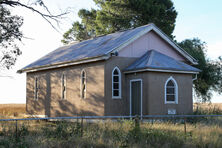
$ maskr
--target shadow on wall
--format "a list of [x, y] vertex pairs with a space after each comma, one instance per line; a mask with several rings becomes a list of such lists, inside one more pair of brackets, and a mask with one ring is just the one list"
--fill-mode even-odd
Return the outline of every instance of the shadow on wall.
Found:
[[[27, 112], [30, 114], [46, 115], [50, 117], [59, 116], [79, 116], [83, 115], [92, 116], [100, 116], [104, 115], [104, 90], [99, 87], [103, 87], [104, 83], [98, 83], [100, 78], [98, 78], [96, 69], [86, 70], [87, 76], [87, 98], [83, 99], [80, 96], [80, 75], [81, 69], [75, 69], [65, 68], [61, 70], [58, 69], [47, 71], [38, 72], [29, 74], [27, 81]], [[35, 80], [34, 82], [35, 76], [38, 76], [40, 81], [39, 86], [39, 95], [38, 100], [34, 100]], [[62, 99], [62, 88], [61, 79], [63, 72], [66, 76], [66, 99]]]
[[[47, 98], [50, 98], [50, 96], [48, 92], [52, 91], [51, 90], [50, 88], [47, 88], [47, 84], [51, 82], [50, 81], [46, 81], [46, 78], [49, 77], [45, 74], [34, 74], [32, 73], [27, 76], [27, 91], [26, 108], [28, 114], [43, 115], [47, 114], [46, 113], [45, 107], [46, 103], [47, 100], [45, 99], [47, 95]], [[38, 98], [36, 101], [35, 96], [35, 77], [39, 78], [38, 79]]]

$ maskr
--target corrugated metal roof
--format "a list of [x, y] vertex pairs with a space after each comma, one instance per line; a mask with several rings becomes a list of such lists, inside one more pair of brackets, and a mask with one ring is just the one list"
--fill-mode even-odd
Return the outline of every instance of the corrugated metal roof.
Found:
[[102, 56], [111, 51], [115, 48], [123, 44], [140, 32], [145, 30], [143, 29], [147, 28], [150, 24], [133, 29], [132, 29], [122, 32], [118, 32], [111, 34], [106, 35], [87, 40], [74, 44], [62, 47], [59, 48], [43, 57], [27, 66], [22, 69], [22, 70], [30, 68], [34, 68], [36, 67], [55, 64], [67, 62], [74, 61], [82, 59], [95, 57]]
[[132, 71], [137, 70], [150, 68], [151, 69], [171, 70], [182, 71], [200, 72], [201, 70], [198, 69], [182, 62], [174, 59], [161, 53], [154, 50], [151, 50], [147, 52], [137, 60], [124, 70], [127, 71]]
[[43, 57], [18, 71], [20, 73], [25, 71], [38, 70], [42, 68], [44, 69], [51, 68], [54, 66], [60, 66], [64, 65], [68, 63], [72, 63], [80, 61], [86, 61], [90, 59], [107, 59], [103, 57], [108, 56], [110, 52], [114, 52], [114, 50], [119, 49], [120, 49], [129, 43], [130, 43], [139, 37], [151, 30], [153, 30], [157, 33], [170, 44], [182, 55], [189, 61], [194, 64], [197, 63], [196, 60], [187, 53], [172, 41], [153, 24], [149, 24], [143, 26], [128, 30], [121, 32], [117, 32], [115, 33], [102, 36], [80, 42], [66, 46], [61, 47], [55, 50]]

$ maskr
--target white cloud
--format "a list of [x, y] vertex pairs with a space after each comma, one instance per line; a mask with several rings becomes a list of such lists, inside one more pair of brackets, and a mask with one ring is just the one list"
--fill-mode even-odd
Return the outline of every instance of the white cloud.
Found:
[[212, 43], [209, 43], [207, 44], [208, 48], [207, 53], [210, 58], [215, 59], [216, 59], [220, 56], [222, 56], [222, 39], [221, 41], [217, 41]]

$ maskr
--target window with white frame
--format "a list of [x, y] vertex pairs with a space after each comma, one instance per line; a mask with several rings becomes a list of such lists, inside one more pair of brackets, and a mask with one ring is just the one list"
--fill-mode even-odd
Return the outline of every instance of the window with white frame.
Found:
[[34, 100], [38, 100], [38, 96], [39, 88], [39, 83], [38, 85], [39, 81], [38, 83], [38, 77], [35, 77], [35, 82], [34, 87], [35, 85], [34, 90]]
[[62, 88], [61, 92], [62, 90], [61, 95], [62, 93], [61, 97], [62, 99], [66, 99], [66, 78], [64, 74], [62, 74], [61, 81], [61, 88]]
[[85, 70], [82, 70], [81, 72], [81, 76], [80, 89], [81, 87], [80, 91], [80, 95], [82, 99], [85, 99], [86, 97], [86, 74]]
[[178, 88], [176, 80], [172, 77], [171, 77], [166, 81], [165, 86], [165, 103], [176, 103], [177, 105], [178, 101]]
[[121, 73], [118, 67], [115, 67], [112, 72], [112, 98], [116, 98], [120, 99], [121, 97]]

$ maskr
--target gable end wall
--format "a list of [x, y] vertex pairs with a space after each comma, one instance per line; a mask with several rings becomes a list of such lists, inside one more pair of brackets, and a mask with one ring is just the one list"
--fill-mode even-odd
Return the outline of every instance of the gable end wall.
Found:
[[170, 45], [159, 36], [153, 31], [151, 31], [149, 32], [138, 39], [132, 43], [125, 47], [121, 50], [119, 52], [119, 56], [122, 57], [140, 57], [148, 51], [151, 50], [155, 50], [161, 53], [171, 57], [177, 60], [181, 61], [186, 62], [186, 59], [181, 55]]

